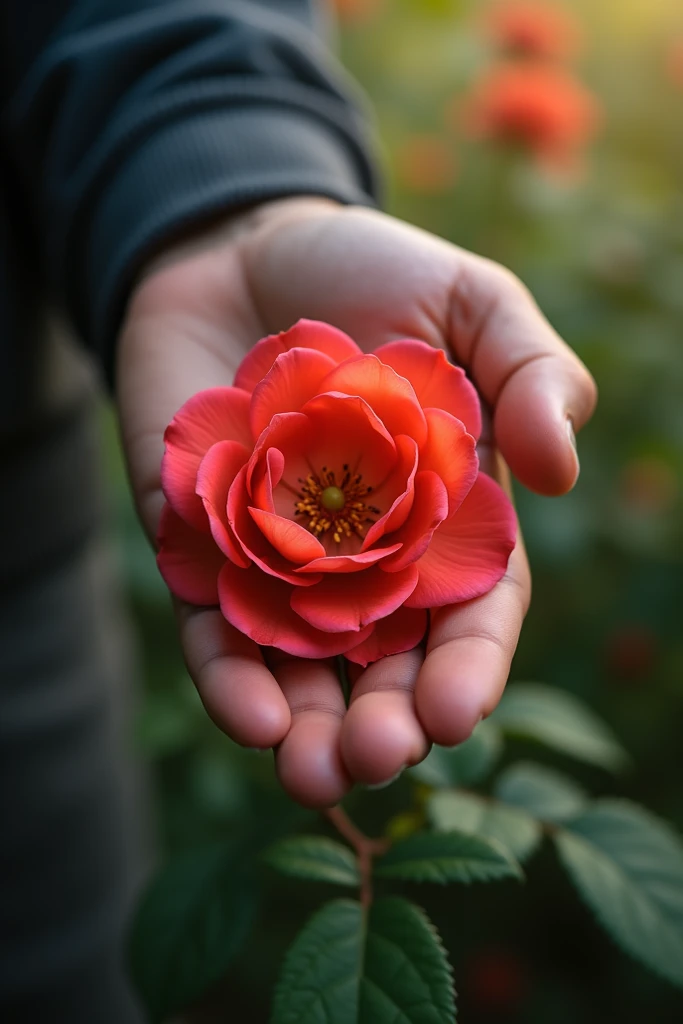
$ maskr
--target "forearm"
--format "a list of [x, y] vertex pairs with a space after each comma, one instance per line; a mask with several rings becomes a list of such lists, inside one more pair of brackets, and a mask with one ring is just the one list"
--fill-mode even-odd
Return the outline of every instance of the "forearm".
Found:
[[[133, 280], [150, 255], [186, 231], [230, 212], [284, 195], [313, 194], [346, 203], [369, 203], [375, 190], [362, 119], [339, 70], [333, 67], [317, 36], [309, 3], [272, 4], [201, 0], [171, 3], [80, 2], [62, 5], [62, 18], [41, 22], [43, 36], [11, 63], [6, 99], [11, 149], [27, 183], [51, 284], [84, 337], [100, 351], [110, 372], [113, 340]], [[18, 2], [4, 15], [18, 36], [24, 30]]]

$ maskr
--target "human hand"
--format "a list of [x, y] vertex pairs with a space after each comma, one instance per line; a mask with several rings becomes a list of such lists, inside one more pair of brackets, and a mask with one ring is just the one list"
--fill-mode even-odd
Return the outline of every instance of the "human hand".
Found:
[[[506, 486], [506, 469], [492, 442], [520, 481], [541, 494], [561, 494], [571, 488], [579, 471], [570, 426], [581, 427], [593, 410], [596, 389], [588, 372], [548, 325], [521, 284], [503, 268], [374, 211], [342, 207], [323, 199], [296, 198], [265, 204], [170, 249], [148, 267], [132, 298], [119, 344], [117, 386], [123, 441], [137, 505], [147, 532], [154, 539], [163, 500], [160, 475], [164, 428], [185, 400], [202, 389], [231, 384], [238, 365], [259, 337], [285, 329], [301, 317], [324, 320], [344, 330], [367, 352], [394, 338], [414, 337], [447, 350], [469, 373], [492, 413], [490, 429], [478, 446], [483, 468]], [[503, 690], [530, 595], [530, 575], [520, 539], [503, 578], [486, 596], [433, 612], [426, 648], [388, 657], [356, 672], [348, 710], [332, 662], [299, 659], [268, 649], [266, 653], [228, 624], [219, 611], [176, 603], [186, 663], [210, 715], [234, 740], [252, 747], [275, 747], [278, 776], [291, 797], [312, 807], [335, 804], [354, 782], [381, 783], [425, 756], [432, 742], [451, 745], [466, 739], [481, 716], [492, 712]]]

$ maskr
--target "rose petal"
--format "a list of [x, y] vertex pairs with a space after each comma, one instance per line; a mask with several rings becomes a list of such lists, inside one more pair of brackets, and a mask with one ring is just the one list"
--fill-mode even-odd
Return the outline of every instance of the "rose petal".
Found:
[[403, 542], [401, 550], [384, 561], [382, 568], [391, 573], [403, 569], [408, 565], [417, 561], [424, 553], [432, 540], [435, 531], [448, 516], [448, 497], [445, 485], [438, 475], [430, 471], [420, 471], [415, 478], [414, 500], [410, 514], [402, 527], [387, 537], [387, 540]]
[[266, 574], [270, 574], [299, 587], [309, 587], [323, 577], [297, 575], [294, 570], [295, 566], [278, 551], [263, 534], [255, 522], [249, 510], [250, 505], [246, 482], [248, 466], [244, 466], [239, 472], [229, 490], [227, 505], [228, 522], [238, 542], [247, 556], [259, 566]]
[[417, 569], [411, 565], [396, 573], [385, 573], [378, 567], [369, 568], [359, 577], [352, 573], [327, 575], [313, 587], [293, 591], [291, 598], [291, 607], [304, 619], [316, 628], [333, 633], [359, 629], [389, 614], [399, 607], [413, 591], [418, 577]]
[[190, 398], [173, 417], [164, 434], [165, 448], [161, 470], [162, 489], [168, 502], [184, 520], [198, 530], [209, 533], [209, 522], [202, 502], [195, 491], [197, 474], [201, 460], [210, 448], [219, 441], [228, 440], [236, 441], [250, 448], [254, 444], [249, 427], [249, 393], [234, 387], [221, 387], [203, 391]]
[[425, 409], [428, 426], [428, 438], [420, 453], [419, 470], [432, 470], [441, 478], [447, 489], [449, 504], [449, 515], [453, 514], [471, 488], [477, 476], [479, 463], [474, 436], [466, 432], [463, 424], [448, 413], [436, 408]]
[[243, 570], [226, 561], [218, 581], [221, 612], [231, 624], [260, 645], [274, 646], [295, 656], [310, 658], [324, 658], [343, 653], [347, 648], [355, 646], [371, 633], [372, 625], [363, 631], [329, 633], [319, 631], [301, 618], [292, 609], [289, 602], [292, 589], [288, 584], [272, 576], [265, 575], [255, 566]]
[[373, 500], [385, 507], [389, 499], [393, 499], [387, 512], [383, 515], [371, 526], [366, 535], [361, 550], [366, 550], [386, 533], [398, 529], [405, 521], [412, 507], [414, 496], [414, 479], [418, 465], [418, 449], [414, 440], [404, 435], [396, 435], [395, 441], [398, 458], [392, 473], [382, 485], [373, 492]]
[[385, 558], [399, 549], [402, 545], [398, 543], [382, 548], [350, 555], [330, 556], [317, 558], [295, 571], [302, 573], [321, 572], [350, 573], [361, 571]]
[[235, 386], [251, 392], [266, 375], [279, 355], [295, 347], [317, 350], [328, 356], [336, 363], [360, 354], [360, 350], [353, 340], [343, 332], [323, 322], [301, 319], [289, 330], [261, 339], [251, 350], [242, 362], [235, 375]]
[[[366, 401], [359, 397], [336, 393], [327, 393], [316, 396], [303, 407], [302, 412], [309, 420], [310, 437], [307, 452], [307, 463], [319, 473], [324, 467], [336, 474], [337, 483], [342, 479], [345, 464], [352, 475], [360, 473], [366, 486], [371, 486], [373, 492], [372, 503], [375, 504], [374, 493], [384, 482], [392, 471], [397, 461], [397, 449], [392, 438]], [[293, 483], [291, 470], [294, 463], [285, 452], [286, 464], [283, 479]]]
[[373, 630], [369, 637], [355, 647], [345, 652], [345, 656], [348, 660], [365, 667], [370, 663], [378, 660], [383, 657], [410, 651], [422, 641], [427, 628], [427, 612], [422, 609], [414, 609], [403, 606], [388, 616], [376, 622]]
[[420, 575], [417, 587], [406, 603], [408, 607], [424, 608], [437, 607], [472, 599], [489, 591], [504, 575], [516, 538], [516, 517], [511, 503], [499, 485], [488, 476], [480, 472], [471, 490], [455, 514], [441, 525], [434, 534], [427, 550], [416, 564]]
[[306, 529], [297, 523], [261, 509], [249, 507], [248, 511], [264, 536], [282, 556], [290, 561], [301, 565], [314, 559], [320, 561], [324, 556], [325, 550], [321, 543]]
[[157, 564], [164, 581], [175, 596], [195, 605], [214, 605], [218, 603], [217, 581], [219, 573], [226, 560], [210, 534], [196, 531], [186, 523], [169, 505], [165, 504], [162, 509], [157, 539], [159, 547], [157, 558]]
[[280, 413], [299, 411], [308, 400], [320, 392], [320, 383], [335, 366], [334, 360], [322, 353], [311, 349], [294, 348], [278, 357], [266, 376], [255, 387], [252, 396], [250, 408], [250, 423], [254, 437], [258, 437], [269, 424], [274, 416]]
[[310, 442], [311, 426], [308, 418], [300, 413], [291, 412], [276, 415], [257, 440], [248, 467], [246, 483], [251, 497], [255, 494], [254, 490], [260, 478], [258, 474], [266, 472], [263, 463], [269, 449], [276, 448], [283, 456], [283, 472], [285, 451], [290, 461], [290, 474], [306, 475], [309, 471], [306, 459], [306, 452]]
[[284, 468], [284, 457], [278, 448], [269, 447], [266, 452], [265, 459], [260, 460], [252, 476], [250, 490], [255, 506], [270, 512], [276, 512], [273, 500], [273, 489], [280, 481]]
[[481, 432], [481, 408], [477, 392], [461, 368], [450, 363], [444, 351], [417, 340], [404, 339], [390, 342], [376, 349], [375, 354], [384, 363], [410, 382], [423, 409], [433, 407], [442, 409], [463, 422], [468, 432], [478, 439]]
[[357, 358], [348, 360], [333, 370], [322, 382], [321, 390], [359, 396], [367, 402], [391, 435], [406, 434], [414, 438], [419, 447], [425, 442], [427, 435], [426, 420], [411, 384], [374, 355], [363, 355]]
[[250, 564], [237, 542], [227, 520], [227, 497], [229, 488], [238, 472], [245, 464], [250, 454], [246, 447], [234, 441], [221, 441], [211, 447], [200, 464], [197, 476], [197, 493], [202, 500], [208, 516], [212, 536], [219, 548], [236, 564], [246, 567]]

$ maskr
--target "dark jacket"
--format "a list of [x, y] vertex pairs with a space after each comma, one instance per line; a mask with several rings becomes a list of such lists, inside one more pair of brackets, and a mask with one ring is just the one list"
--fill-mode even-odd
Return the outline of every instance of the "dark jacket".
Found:
[[0, 5], [2, 58], [2, 127], [0, 165], [0, 487], [12, 500], [0, 502], [0, 582], [30, 570], [29, 563], [64, 545], [65, 534], [83, 531], [92, 512], [90, 499], [82, 492], [89, 446], [79, 422], [81, 404], [75, 364], [62, 354], [51, 325], [63, 317], [95, 355], [111, 383], [115, 339], [131, 285], [144, 259], [183, 228], [258, 200], [299, 193], [323, 195], [348, 203], [372, 203], [375, 186], [364, 121], [353, 87], [325, 49], [323, 15], [307, 0], [6, 0]]

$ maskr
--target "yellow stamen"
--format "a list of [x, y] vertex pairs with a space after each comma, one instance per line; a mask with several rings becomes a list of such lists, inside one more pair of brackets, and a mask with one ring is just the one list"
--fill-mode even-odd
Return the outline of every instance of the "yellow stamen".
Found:
[[300, 489], [295, 506], [295, 515], [305, 518], [307, 527], [317, 538], [331, 529], [334, 542], [339, 545], [343, 537], [349, 538], [353, 534], [362, 537], [367, 526], [372, 524], [380, 513], [379, 509], [367, 503], [366, 499], [373, 489], [363, 484], [362, 474], [352, 474], [345, 463], [341, 480], [337, 484], [335, 472], [323, 466], [320, 474], [311, 472], [305, 480], [299, 479]]

